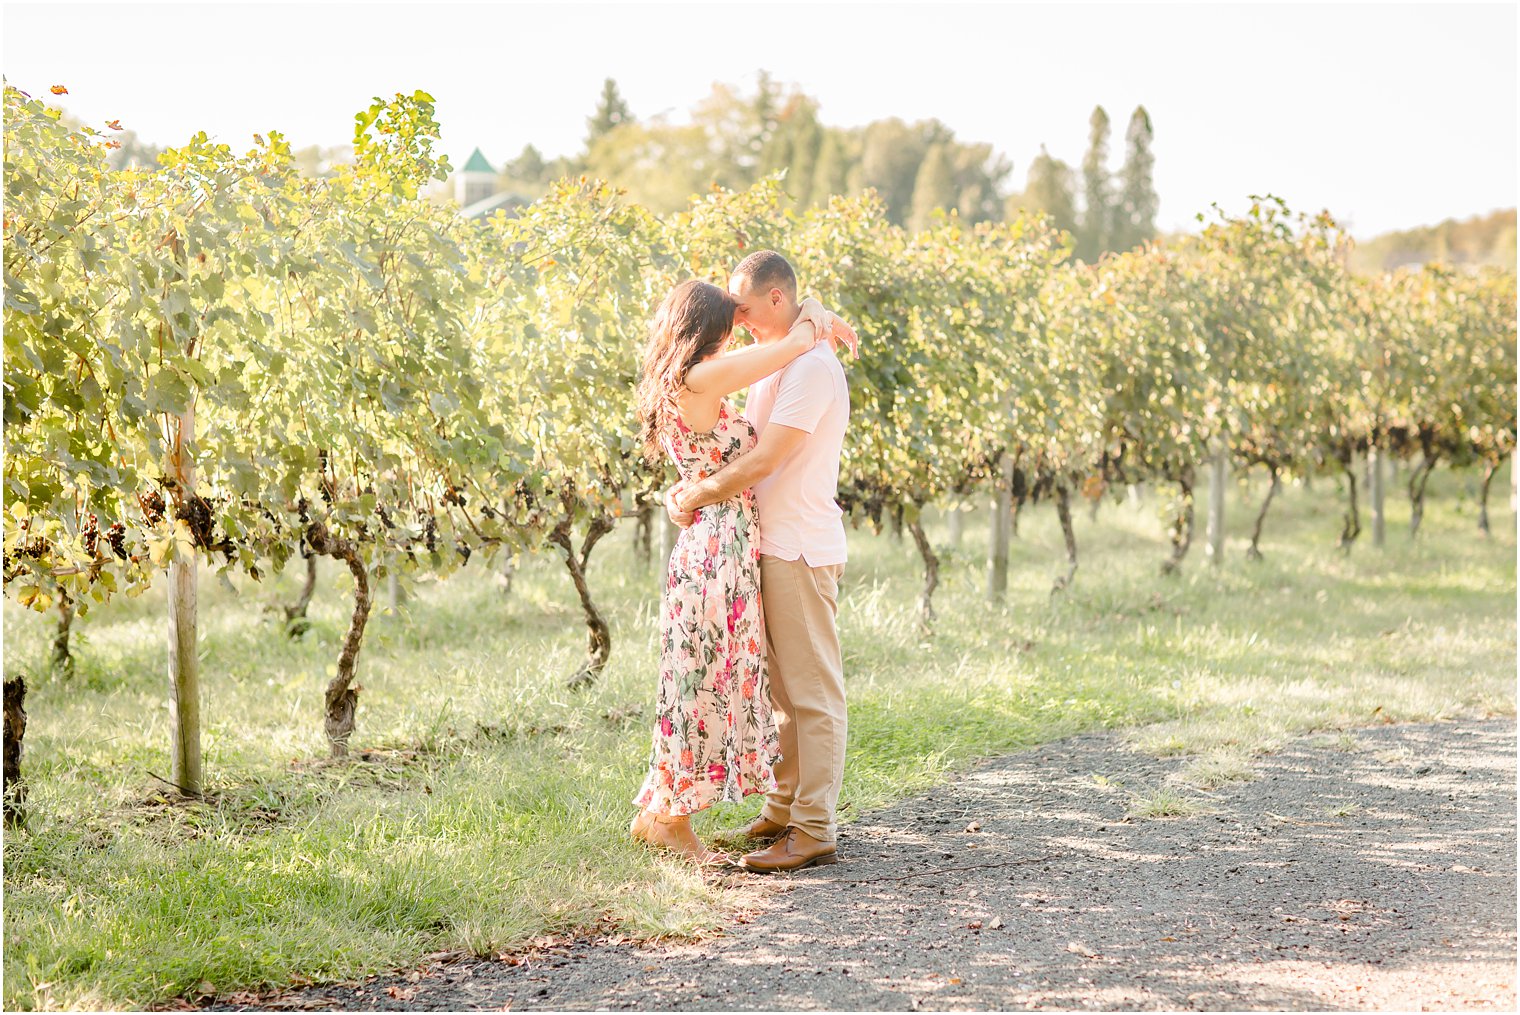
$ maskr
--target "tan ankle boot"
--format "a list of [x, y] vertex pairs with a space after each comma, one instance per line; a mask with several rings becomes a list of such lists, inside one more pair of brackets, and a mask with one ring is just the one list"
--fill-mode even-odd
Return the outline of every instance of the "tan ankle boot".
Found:
[[654, 846], [676, 853], [702, 865], [726, 866], [732, 863], [731, 859], [725, 854], [707, 849], [696, 836], [690, 826], [689, 815], [668, 815], [652, 814], [653, 821], [648, 840]]
[[794, 826], [787, 826], [784, 835], [768, 847], [745, 854], [739, 861], [741, 869], [764, 873], [799, 870], [837, 862], [836, 844], [816, 839]]

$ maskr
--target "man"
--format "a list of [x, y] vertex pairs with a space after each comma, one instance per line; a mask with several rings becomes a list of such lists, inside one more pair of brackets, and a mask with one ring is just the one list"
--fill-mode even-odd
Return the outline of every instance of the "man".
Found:
[[[843, 370], [829, 342], [820, 344], [749, 389], [744, 414], [758, 432], [758, 447], [702, 481], [675, 486], [665, 500], [673, 521], [686, 527], [694, 510], [733, 497], [746, 488], [754, 489], [760, 529], [760, 573], [766, 632], [769, 681], [777, 719], [781, 758], [776, 767], [777, 785], [759, 816], [742, 834], [766, 845], [741, 857], [743, 868], [763, 872], [790, 871], [837, 861], [835, 811], [842, 781], [847, 729], [841, 650], [836, 624], [838, 588], [846, 560], [845, 530], [836, 498], [840, 456], [849, 412], [849, 391]], [[745, 258], [732, 273], [728, 288], [739, 304], [735, 320], [761, 344], [783, 339], [799, 315], [796, 273], [784, 257], [773, 251], [759, 251]]]

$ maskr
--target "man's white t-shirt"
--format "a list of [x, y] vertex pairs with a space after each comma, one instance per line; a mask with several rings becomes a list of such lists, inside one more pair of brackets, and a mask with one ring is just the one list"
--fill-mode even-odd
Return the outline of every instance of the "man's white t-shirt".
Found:
[[841, 510], [836, 502], [840, 456], [849, 413], [849, 390], [843, 368], [828, 344], [820, 342], [781, 370], [753, 384], [748, 391], [744, 414], [760, 435], [773, 422], [806, 431], [810, 436], [768, 476], [754, 485], [760, 533], [760, 552], [785, 560], [803, 558], [809, 567], [846, 563], [846, 542]]

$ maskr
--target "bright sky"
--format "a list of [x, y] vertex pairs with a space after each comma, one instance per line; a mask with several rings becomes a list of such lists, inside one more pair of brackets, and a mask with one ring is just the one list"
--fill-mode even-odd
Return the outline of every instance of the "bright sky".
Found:
[[1515, 4], [909, 5], [717, 5], [298, 4], [86, 5], [5, 3], [3, 72], [9, 82], [37, 96], [65, 84], [64, 109], [92, 124], [117, 117], [151, 143], [179, 144], [198, 129], [240, 146], [256, 131], [282, 130], [294, 145], [346, 143], [355, 112], [373, 97], [422, 87], [436, 96], [446, 151], [458, 166], [477, 144], [497, 166], [531, 141], [549, 156], [577, 150], [604, 77], [615, 78], [636, 116], [688, 109], [719, 80], [751, 90], [761, 67], [819, 99], [824, 122], [849, 127], [882, 117], [941, 118], [962, 140], [990, 142], [1013, 161], [1017, 189], [1040, 145], [1076, 166], [1083, 156], [1089, 113], [1101, 103], [1112, 118], [1111, 169], [1122, 160], [1124, 126], [1136, 104], [1146, 104], [1154, 123], [1161, 228], [1189, 228], [1212, 201], [1239, 212], [1253, 193], [1278, 193], [1296, 210], [1328, 209], [1358, 237], [1516, 205], [1517, 164], [1517, 21]]

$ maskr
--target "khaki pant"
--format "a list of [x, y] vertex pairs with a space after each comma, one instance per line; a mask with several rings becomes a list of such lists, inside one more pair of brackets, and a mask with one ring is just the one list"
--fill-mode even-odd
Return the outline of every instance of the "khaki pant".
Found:
[[778, 788], [768, 796], [761, 816], [777, 824], [795, 826], [819, 841], [834, 842], [836, 835], [835, 810], [842, 782], [847, 734], [847, 716], [840, 644], [836, 625], [838, 585], [844, 571], [844, 564], [811, 567], [800, 557], [792, 562], [763, 554], [759, 560], [768, 660], [768, 679], [778, 726], [781, 759], [775, 767]]

